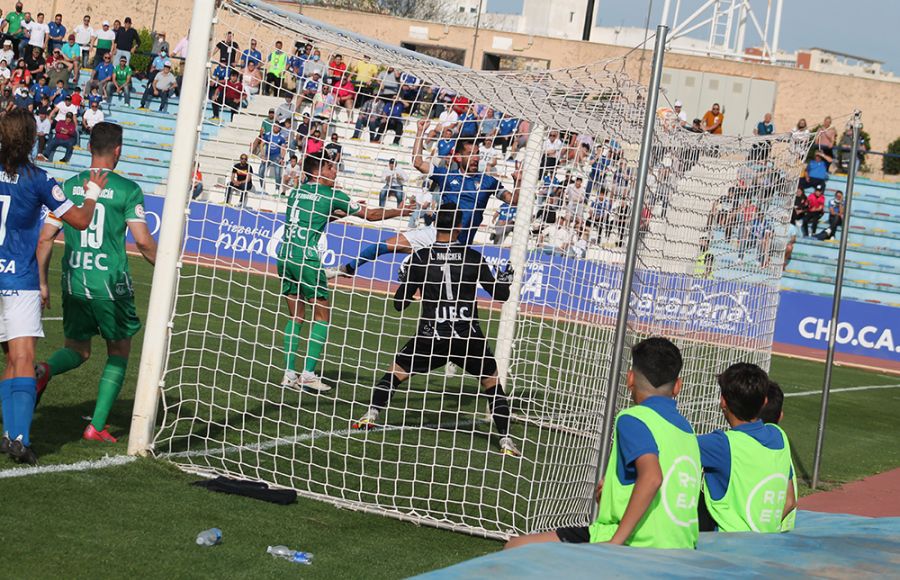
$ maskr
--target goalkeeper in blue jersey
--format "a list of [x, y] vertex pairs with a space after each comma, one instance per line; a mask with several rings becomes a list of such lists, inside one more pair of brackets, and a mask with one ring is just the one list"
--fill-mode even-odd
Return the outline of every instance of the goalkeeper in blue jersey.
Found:
[[[458, 207], [462, 215], [462, 225], [458, 240], [461, 245], [469, 245], [483, 220], [483, 213], [491, 197], [495, 196], [510, 205], [516, 205], [521, 181], [519, 170], [513, 173], [514, 192], [507, 191], [495, 177], [479, 172], [479, 154], [474, 139], [457, 139], [452, 158], [458, 169], [434, 166], [422, 156], [424, 136], [429, 123], [426, 119], [417, 122], [417, 128], [412, 157], [413, 166], [422, 173], [428, 175], [441, 193], [441, 204], [452, 204]], [[389, 253], [399, 253], [408, 254], [433, 245], [436, 238], [436, 228], [430, 225], [400, 233], [383, 242], [372, 244], [363, 249], [359, 257], [337, 268], [330, 269], [325, 273], [330, 279], [341, 275], [354, 276], [361, 266], [375, 260], [379, 256]]]

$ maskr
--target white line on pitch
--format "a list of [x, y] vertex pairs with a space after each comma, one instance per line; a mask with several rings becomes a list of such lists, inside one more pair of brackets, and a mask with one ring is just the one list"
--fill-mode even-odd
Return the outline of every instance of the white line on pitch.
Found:
[[310, 433], [287, 438], [281, 438], [250, 445], [231, 445], [218, 449], [187, 451], [168, 454], [161, 454], [160, 457], [166, 459], [222, 455], [242, 451], [263, 451], [281, 445], [288, 445], [328, 437], [358, 435], [376, 435], [380, 433], [413, 430], [460, 427], [468, 427], [484, 421], [468, 421], [460, 423], [433, 424], [410, 426], [385, 426], [371, 431], [348, 429], [328, 431], [315, 430]]
[[138, 458], [134, 456], [120, 455], [116, 456], [107, 456], [98, 460], [87, 460], [69, 464], [64, 464], [18, 468], [4, 470], [0, 470], [0, 479], [55, 473], [84, 471], [119, 466], [130, 463]]
[[61, 317], [43, 317], [42, 320], [45, 321], [61, 321], [64, 319]]
[[[848, 392], [876, 390], [900, 388], [900, 384], [892, 384], [890, 385], [883, 385], [863, 386], [831, 389], [830, 393]], [[822, 391], [820, 390], [815, 390], [813, 391], [806, 391], [791, 393], [785, 393], [784, 397], [799, 397], [820, 395]]]

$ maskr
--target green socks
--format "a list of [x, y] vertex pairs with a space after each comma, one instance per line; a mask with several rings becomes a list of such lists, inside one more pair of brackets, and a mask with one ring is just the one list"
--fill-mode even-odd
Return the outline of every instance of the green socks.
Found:
[[98, 431], [103, 431], [113, 405], [121, 390], [125, 375], [128, 359], [118, 356], [110, 355], [107, 360], [99, 384], [97, 400], [91, 423]]
[[314, 372], [316, 366], [320, 359], [327, 340], [329, 322], [317, 321], [312, 323], [308, 344], [304, 370], [310, 372]]
[[61, 348], [53, 353], [47, 361], [48, 366], [50, 367], [51, 377], [70, 371], [80, 366], [84, 362], [80, 354], [73, 350], [68, 348]]
[[296, 370], [295, 365], [296, 355], [300, 341], [300, 332], [302, 323], [292, 319], [286, 322], [284, 329], [285, 370], [289, 372]]

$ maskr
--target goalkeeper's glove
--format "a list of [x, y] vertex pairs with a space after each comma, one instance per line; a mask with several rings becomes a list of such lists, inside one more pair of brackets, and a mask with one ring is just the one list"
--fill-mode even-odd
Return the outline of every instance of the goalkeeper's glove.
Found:
[[503, 269], [498, 270], [497, 274], [496, 279], [499, 283], [509, 284], [513, 281], [514, 275], [514, 270], [510, 262], [507, 262]]

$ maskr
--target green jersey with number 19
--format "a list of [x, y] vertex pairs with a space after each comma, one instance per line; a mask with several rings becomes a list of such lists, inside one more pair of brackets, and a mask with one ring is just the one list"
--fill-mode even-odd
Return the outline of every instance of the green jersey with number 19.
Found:
[[[133, 289], [126, 250], [127, 222], [145, 222], [144, 200], [140, 185], [109, 170], [107, 186], [101, 191], [90, 225], [83, 232], [63, 223], [65, 243], [62, 266], [62, 290], [71, 296], [96, 300], [114, 300], [129, 299], [133, 297]], [[63, 189], [67, 197], [77, 204], [82, 204], [84, 199], [84, 183], [90, 179], [90, 171], [84, 171], [64, 182]]]

